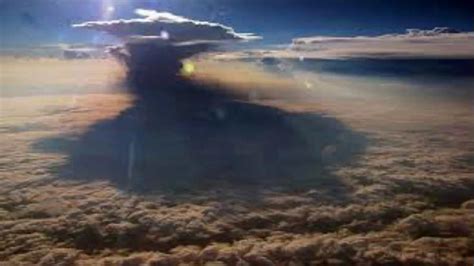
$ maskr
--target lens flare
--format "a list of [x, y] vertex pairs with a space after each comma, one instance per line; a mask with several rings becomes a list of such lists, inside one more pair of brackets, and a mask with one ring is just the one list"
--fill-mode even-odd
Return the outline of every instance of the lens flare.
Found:
[[107, 20], [112, 18], [115, 12], [115, 7], [112, 2], [113, 1], [108, 0], [104, 0], [102, 3], [102, 19]]
[[184, 61], [182, 65], [181, 71], [180, 71], [183, 76], [188, 76], [192, 75], [195, 71], [195, 65], [190, 61]]

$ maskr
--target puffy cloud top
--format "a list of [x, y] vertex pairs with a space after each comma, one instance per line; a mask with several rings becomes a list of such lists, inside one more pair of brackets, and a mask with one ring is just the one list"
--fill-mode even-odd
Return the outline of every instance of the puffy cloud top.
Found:
[[251, 40], [261, 38], [251, 33], [237, 33], [233, 28], [217, 23], [194, 20], [190, 19], [167, 12], [158, 12], [154, 10], [137, 9], [135, 13], [143, 18], [111, 20], [107, 21], [91, 21], [73, 25], [73, 27], [80, 28], [87, 28], [106, 32], [119, 37], [130, 38], [144, 38], [142, 37], [160, 39], [175, 43], [183, 42], [202, 41], [246, 40]]

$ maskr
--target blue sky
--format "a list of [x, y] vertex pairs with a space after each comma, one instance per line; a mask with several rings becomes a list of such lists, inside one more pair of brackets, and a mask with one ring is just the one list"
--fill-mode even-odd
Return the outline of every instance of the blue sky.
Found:
[[90, 20], [99, 20], [104, 18], [104, 6], [114, 6], [114, 11], [110, 18], [134, 18], [133, 9], [138, 8], [158, 9], [197, 19], [214, 21], [229, 25], [241, 32], [254, 32], [264, 37], [264, 43], [288, 43], [294, 37], [317, 35], [344, 36], [365, 35], [376, 35], [385, 33], [402, 32], [407, 28], [432, 28], [436, 26], [446, 26], [472, 32], [474, 25], [474, 1], [433, 1], [400, 0], [396, 1], [368, 0], [351, 1], [343, 0], [303, 0], [299, 1], [281, 0], [70, 0], [66, 1], [56, 0], [0, 0], [1, 41], [3, 46], [34, 45], [41, 44], [107, 42], [103, 35], [85, 30], [71, 29], [69, 24]]

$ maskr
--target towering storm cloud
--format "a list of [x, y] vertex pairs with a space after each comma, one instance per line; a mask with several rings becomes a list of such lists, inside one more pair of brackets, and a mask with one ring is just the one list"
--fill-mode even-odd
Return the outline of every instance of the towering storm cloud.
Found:
[[109, 52], [127, 64], [129, 72], [129, 77], [136, 82], [151, 84], [152, 83], [174, 83], [176, 75], [182, 67], [182, 60], [208, 50], [222, 42], [231, 41], [247, 41], [261, 38], [251, 33], [237, 33], [233, 28], [217, 23], [189, 19], [166, 12], [158, 12], [153, 10], [138, 9], [134, 12], [143, 17], [128, 20], [92, 21], [73, 25], [73, 27], [91, 29], [105, 32], [120, 38], [124, 41], [124, 46], [110, 47]]

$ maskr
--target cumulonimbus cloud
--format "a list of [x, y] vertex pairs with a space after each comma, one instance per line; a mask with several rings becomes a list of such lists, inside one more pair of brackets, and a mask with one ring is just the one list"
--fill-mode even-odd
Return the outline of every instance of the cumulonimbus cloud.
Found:
[[409, 29], [404, 34], [389, 34], [373, 36], [337, 37], [317, 36], [313, 37], [297, 38], [293, 40], [290, 51], [297, 52], [302, 54], [307, 57], [322, 57], [326, 58], [355, 57], [384, 58], [474, 58], [474, 32], [462, 32], [446, 27], [437, 27], [431, 30]]
[[240, 41], [259, 39], [260, 37], [250, 33], [238, 33], [231, 27], [221, 24], [212, 22], [195, 20], [172, 14], [168, 12], [159, 12], [154, 10], [138, 9], [134, 12], [142, 18], [112, 20], [106, 21], [92, 21], [71, 25], [76, 28], [86, 28], [106, 32], [117, 37], [128, 38], [148, 38], [153, 37], [175, 43], [179, 42], [208, 41], [242, 40]]
[[231, 41], [247, 41], [261, 38], [251, 33], [238, 33], [231, 27], [216, 23], [190, 19], [167, 12], [160, 12], [153, 10], [138, 9], [134, 12], [142, 18], [110, 20], [106, 21], [92, 21], [71, 25], [75, 28], [85, 28], [105, 32], [122, 39], [125, 44], [107, 49], [110, 54], [124, 62], [127, 66], [130, 79], [140, 83], [162, 83], [176, 82], [176, 75], [182, 67], [182, 60], [209, 50], [222, 42]]

